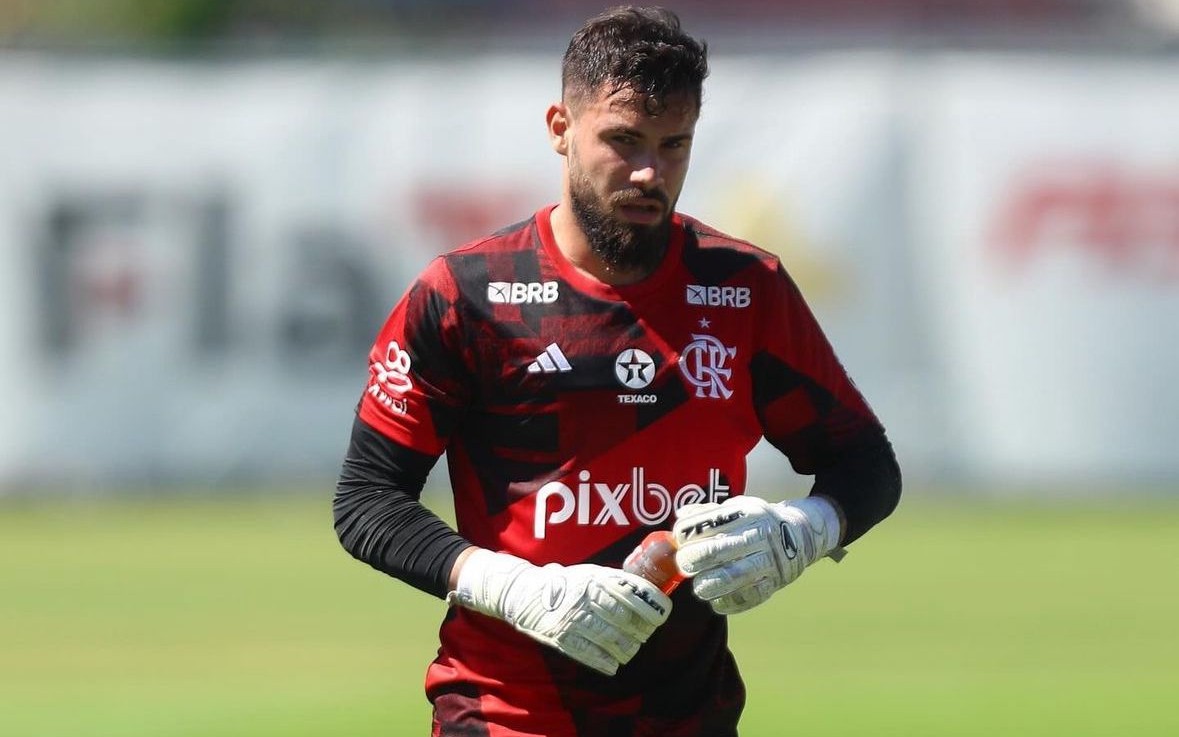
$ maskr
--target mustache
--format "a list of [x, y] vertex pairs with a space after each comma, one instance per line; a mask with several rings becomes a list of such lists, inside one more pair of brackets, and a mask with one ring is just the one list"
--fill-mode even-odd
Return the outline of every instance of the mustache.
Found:
[[661, 190], [656, 189], [648, 190], [643, 190], [639, 188], [634, 188], [615, 193], [611, 198], [613, 205], [626, 205], [644, 199], [658, 201], [667, 210], [670, 206], [670, 198]]

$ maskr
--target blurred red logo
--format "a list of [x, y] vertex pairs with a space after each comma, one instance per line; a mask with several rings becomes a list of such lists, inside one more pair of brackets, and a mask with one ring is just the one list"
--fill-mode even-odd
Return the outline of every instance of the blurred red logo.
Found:
[[1179, 278], [1179, 171], [1158, 173], [1124, 164], [1100, 162], [1074, 162], [1061, 165], [1041, 164], [1018, 177], [1009, 189], [1011, 195], [1001, 203], [991, 243], [1008, 262], [1023, 268], [1035, 259], [1070, 250], [1084, 252], [1113, 272], [1170, 281]]

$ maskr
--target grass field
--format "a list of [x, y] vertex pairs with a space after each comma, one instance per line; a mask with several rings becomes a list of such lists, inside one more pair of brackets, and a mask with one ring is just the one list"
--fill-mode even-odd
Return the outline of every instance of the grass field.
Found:
[[[444, 605], [351, 561], [334, 540], [327, 498], [253, 496], [238, 500], [0, 503], [0, 732], [8, 737], [288, 737], [428, 734], [429, 713], [420, 685]], [[763, 608], [733, 618], [734, 642], [750, 692], [742, 737], [793, 735], [1179, 735], [1179, 712], [1170, 703], [1179, 690], [1179, 500], [1026, 505], [1012, 502], [935, 503], [918, 497], [857, 545], [842, 565], [825, 561]]]

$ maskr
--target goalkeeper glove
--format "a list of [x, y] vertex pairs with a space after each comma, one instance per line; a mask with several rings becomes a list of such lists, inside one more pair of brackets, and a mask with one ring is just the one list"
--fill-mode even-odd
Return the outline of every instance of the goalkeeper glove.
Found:
[[640, 647], [670, 614], [672, 603], [658, 588], [640, 577], [619, 570], [591, 564], [564, 566], [554, 563], [539, 567], [513, 555], [478, 549], [467, 558], [459, 571], [456, 588], [447, 597], [448, 603], [457, 604], [507, 622], [523, 633], [604, 674], [612, 675], [633, 657]]
[[806, 567], [828, 553], [837, 561], [845, 553], [838, 545], [841, 532], [839, 517], [833, 503], [820, 496], [773, 504], [756, 497], [737, 496], [720, 503], [686, 505], [679, 510], [673, 529], [677, 544], [676, 562], [685, 573], [693, 577], [693, 590], [697, 597], [708, 602], [717, 614], [732, 614], [746, 610], [765, 602], [775, 592], [798, 578]]

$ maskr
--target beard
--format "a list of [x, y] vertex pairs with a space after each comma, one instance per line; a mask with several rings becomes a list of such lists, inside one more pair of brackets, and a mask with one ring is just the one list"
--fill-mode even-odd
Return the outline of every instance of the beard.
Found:
[[[578, 224], [586, 236], [592, 251], [610, 270], [623, 272], [636, 270], [649, 273], [658, 265], [670, 240], [672, 207], [666, 194], [659, 190], [646, 191], [636, 188], [615, 193], [604, 200], [596, 197], [591, 186], [580, 177], [573, 177], [570, 184], [571, 208]], [[611, 213], [613, 208], [640, 198], [654, 199], [662, 203], [665, 215], [660, 222], [649, 225], [626, 223]]]

